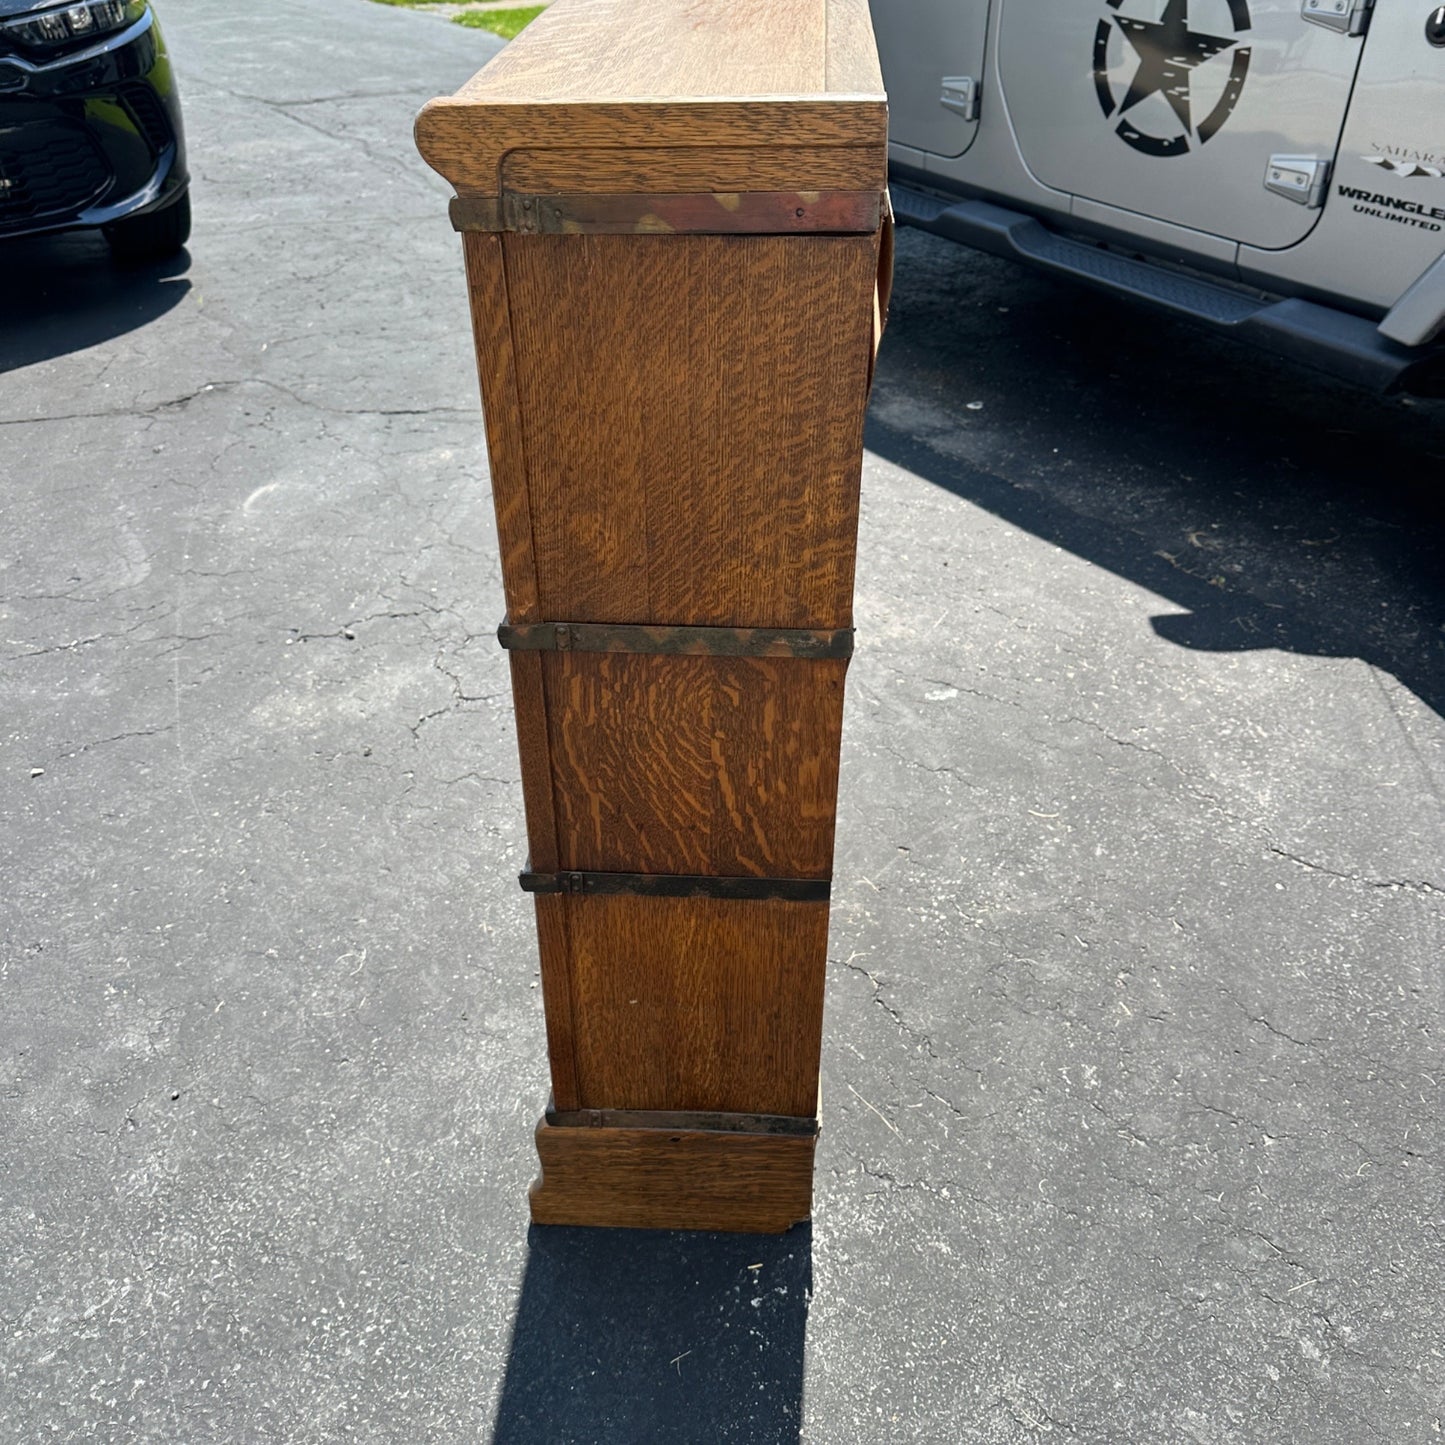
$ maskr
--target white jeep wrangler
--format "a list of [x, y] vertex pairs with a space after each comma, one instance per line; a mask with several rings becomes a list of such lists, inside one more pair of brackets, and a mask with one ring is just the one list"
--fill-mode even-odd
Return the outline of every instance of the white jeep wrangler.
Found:
[[890, 172], [897, 220], [1216, 325], [1365, 386], [1437, 392], [1445, 375], [1445, 255], [1445, 5], [1373, 0], [870, 0], [890, 105]]

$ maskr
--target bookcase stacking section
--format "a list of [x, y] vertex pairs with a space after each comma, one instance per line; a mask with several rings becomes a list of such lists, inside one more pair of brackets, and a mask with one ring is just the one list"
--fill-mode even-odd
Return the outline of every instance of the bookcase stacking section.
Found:
[[455, 187], [450, 218], [462, 236], [506, 596], [498, 637], [510, 660], [529, 851], [521, 884], [535, 899], [553, 1094], [535, 1136], [542, 1166], [530, 1203], [535, 1222], [777, 1232], [810, 1215], [844, 677], [849, 659], [863, 420], [890, 267], [885, 105], [865, 0], [558, 0], [458, 93], [429, 103], [415, 126], [421, 155]]

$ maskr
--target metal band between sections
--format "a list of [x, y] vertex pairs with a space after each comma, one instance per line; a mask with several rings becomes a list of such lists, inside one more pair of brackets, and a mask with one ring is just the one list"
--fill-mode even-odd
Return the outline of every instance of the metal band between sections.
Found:
[[791, 629], [637, 625], [633, 624], [542, 622], [522, 624], [503, 623], [498, 629], [498, 640], [507, 650], [544, 651], [607, 652], [731, 657], [787, 657], [809, 659], [848, 659], [853, 653], [854, 629]]
[[669, 1131], [738, 1133], [808, 1137], [816, 1137], [820, 1131], [817, 1117], [699, 1111], [683, 1111], [600, 1109], [557, 1110], [550, 1097], [544, 1117], [547, 1125], [557, 1127], [617, 1128]]
[[454, 228], [459, 231], [513, 232], [523, 234], [774, 234], [803, 233], [871, 234], [880, 228], [884, 202], [880, 191], [815, 190], [797, 191], [534, 195], [506, 191], [499, 197], [456, 196], [448, 207]]
[[740, 900], [769, 900], [799, 902], [827, 902], [831, 896], [831, 880], [728, 876], [566, 871], [551, 873], [535, 872], [528, 868], [518, 876], [523, 891], [539, 894], [604, 895], [631, 895], [657, 897], [699, 897]]

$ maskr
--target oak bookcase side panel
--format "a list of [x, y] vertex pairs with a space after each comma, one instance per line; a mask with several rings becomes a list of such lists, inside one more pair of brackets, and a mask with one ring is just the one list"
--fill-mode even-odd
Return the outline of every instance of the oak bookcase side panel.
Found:
[[577, 1090], [581, 1108], [698, 1110], [808, 1116], [815, 1109], [820, 1052], [828, 915], [827, 903], [620, 896], [560, 899], [566, 912]]
[[846, 661], [832, 660], [553, 653], [543, 662], [560, 869], [826, 879], [831, 873]]
[[734, 626], [846, 628], [851, 622], [863, 416], [872, 349], [872, 300], [877, 277], [878, 236], [505, 236], [504, 244], [527, 461], [541, 615], [554, 619]]

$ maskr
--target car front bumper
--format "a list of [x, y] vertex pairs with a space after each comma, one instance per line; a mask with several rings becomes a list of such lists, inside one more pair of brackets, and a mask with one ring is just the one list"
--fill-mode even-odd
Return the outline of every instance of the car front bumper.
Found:
[[129, 215], [163, 206], [176, 199], [188, 184], [180, 107], [171, 65], [154, 13], [149, 8], [135, 23], [81, 51], [43, 62], [7, 52], [0, 53], [0, 237], [109, 224]]

